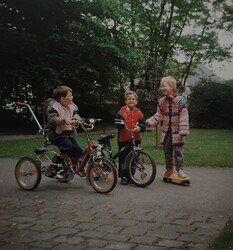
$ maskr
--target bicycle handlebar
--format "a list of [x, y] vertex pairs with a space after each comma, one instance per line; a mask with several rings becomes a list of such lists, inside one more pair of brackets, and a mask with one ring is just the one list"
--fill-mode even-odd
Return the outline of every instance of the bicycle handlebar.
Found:
[[89, 119], [83, 120], [84, 119], [68, 122], [67, 121], [66, 125], [71, 125], [73, 126], [81, 124], [79, 125], [81, 125], [83, 129], [89, 130], [93, 130], [94, 129], [94, 125], [97, 121], [101, 121], [101, 119], [87, 118]]
[[[131, 132], [131, 135], [133, 133], [133, 129], [129, 129], [125, 121], [121, 119], [115, 119], [115, 124], [124, 125], [127, 130]], [[147, 126], [145, 131], [143, 132], [151, 132], [151, 130], [147, 124], [145, 125]], [[137, 127], [137, 124], [136, 125]]]
[[85, 122], [81, 123], [81, 125], [85, 125], [90, 127], [88, 128], [85, 127], [85, 129], [89, 130], [89, 131], [94, 129], [94, 126], [97, 121], [101, 121], [101, 119], [97, 118], [99, 119], [90, 118], [86, 120], [88, 121], [88, 123], [84, 121]]

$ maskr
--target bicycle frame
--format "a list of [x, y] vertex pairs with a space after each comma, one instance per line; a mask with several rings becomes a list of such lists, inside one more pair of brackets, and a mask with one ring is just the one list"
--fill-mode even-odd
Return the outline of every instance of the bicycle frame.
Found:
[[[132, 129], [129, 129], [125, 123], [126, 130], [127, 128], [128, 132], [129, 130], [131, 134], [131, 141], [117, 152], [116, 154], [112, 155], [112, 149], [111, 145], [110, 140], [105, 144], [107, 144], [108, 150], [110, 154], [111, 159], [114, 161], [118, 158], [126, 151], [131, 148], [134, 153], [135, 149], [136, 148], [134, 135]], [[116, 119], [115, 118], [115, 123], [120, 123], [123, 121]]]
[[[77, 174], [84, 169], [88, 162], [90, 158], [90, 157], [94, 157], [94, 153], [93, 144], [92, 140], [91, 140], [89, 135], [88, 130], [92, 130], [94, 128], [94, 124], [96, 121], [100, 121], [100, 119], [91, 119], [94, 121], [91, 123], [91, 127], [89, 129], [84, 126], [84, 124], [86, 124], [88, 126], [90, 125], [86, 123], [79, 123], [82, 128], [85, 134], [87, 141], [87, 148], [82, 160], [79, 166], [75, 166], [75, 173]], [[74, 166], [73, 163], [72, 165]]]
[[[123, 147], [114, 155], [112, 153], [112, 148], [110, 140], [115, 136], [113, 135], [102, 135], [98, 141], [103, 147], [102, 154], [110, 158], [113, 163], [117, 167], [116, 163], [116, 159], [120, 157], [124, 152], [128, 152], [125, 158], [124, 166], [125, 165], [129, 181], [137, 186], [142, 187], [146, 187], [152, 183], [156, 175], [156, 165], [155, 161], [152, 156], [141, 148], [136, 146], [134, 135], [132, 130], [127, 128], [125, 123], [126, 128], [131, 132], [131, 141], [129, 142]], [[116, 120], [119, 122], [122, 124], [122, 121]]]
[[127, 150], [131, 148], [132, 150], [130, 151], [134, 151], [135, 147], [135, 142], [133, 138], [131, 141], [131, 143], [130, 141], [127, 145], [120, 149], [120, 151], [118, 151], [114, 156], [113, 154], [112, 158], [114, 161], [118, 158]]

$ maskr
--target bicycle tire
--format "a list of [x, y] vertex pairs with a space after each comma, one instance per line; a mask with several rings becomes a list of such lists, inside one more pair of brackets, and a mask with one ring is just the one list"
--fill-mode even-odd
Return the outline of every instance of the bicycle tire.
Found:
[[95, 191], [99, 193], [105, 194], [111, 192], [115, 187], [117, 183], [117, 172], [116, 168], [113, 163], [109, 160], [105, 158], [103, 158], [99, 160], [93, 160], [87, 172], [87, 177], [90, 184]]
[[134, 152], [132, 151], [127, 155], [125, 163], [127, 168], [127, 175], [129, 179], [129, 181], [139, 187], [145, 187], [150, 185], [154, 180], [156, 176], [157, 169], [155, 159], [148, 153], [142, 150], [137, 150]]
[[39, 183], [40, 185], [41, 177], [41, 171], [40, 167], [36, 162], [35, 160], [29, 157], [21, 157], [16, 164], [15, 169], [15, 177], [18, 184], [23, 190], [31, 191], [38, 187]]

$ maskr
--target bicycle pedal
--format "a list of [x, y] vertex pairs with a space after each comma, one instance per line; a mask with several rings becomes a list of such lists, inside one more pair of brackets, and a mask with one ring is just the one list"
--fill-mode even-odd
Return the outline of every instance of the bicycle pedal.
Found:
[[86, 173], [81, 171], [77, 174], [81, 177], [86, 177]]
[[148, 175], [144, 172], [142, 172], [141, 175], [140, 175], [142, 180]]

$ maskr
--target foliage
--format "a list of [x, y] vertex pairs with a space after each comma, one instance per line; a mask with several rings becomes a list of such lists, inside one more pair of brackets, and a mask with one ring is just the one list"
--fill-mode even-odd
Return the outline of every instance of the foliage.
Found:
[[122, 75], [121, 71], [125, 71], [129, 63], [126, 55], [128, 54], [127, 43], [123, 35], [118, 39], [112, 36], [110, 30], [103, 20], [107, 18], [105, 14], [111, 6], [105, 5], [100, 1], [91, 2], [85, 1], [64, 1], [60, 0], [43, 2], [38, 1], [33, 2], [26, 0], [20, 2], [11, 0], [6, 3], [2, 1], [0, 8], [2, 15], [1, 30], [4, 38], [1, 42], [1, 47], [5, 54], [1, 59], [1, 79], [0, 83], [1, 89], [1, 98], [0, 103], [4, 105], [7, 101], [26, 100], [35, 106], [38, 106], [45, 99], [51, 96], [52, 89], [59, 84], [67, 84], [78, 91], [74, 98], [80, 103], [94, 106], [100, 110], [104, 104], [110, 101], [114, 103], [117, 95], [114, 93], [119, 89], [118, 85], [122, 80]]
[[[140, 96], [140, 108], [148, 114], [153, 114], [159, 96], [158, 87], [161, 76], [169, 74], [174, 75], [180, 83], [184, 85], [187, 78], [195, 64], [215, 59], [220, 60], [226, 59], [230, 56], [227, 48], [220, 46], [216, 32], [216, 28], [221, 29], [230, 28], [231, 7], [225, 2], [216, 0], [211, 3], [200, 0], [181, 1], [117, 0], [49, 0], [45, 1], [35, 0], [0, 0], [0, 30], [1, 34], [0, 47], [0, 107], [4, 107], [8, 104], [20, 100], [26, 100], [35, 107], [36, 113], [40, 112], [41, 102], [50, 97], [53, 88], [58, 85], [64, 84], [68, 85], [74, 89], [74, 100], [78, 105], [83, 116], [95, 112], [110, 120], [123, 101], [122, 97], [126, 85], [131, 89], [137, 90]], [[182, 55], [184, 59], [182, 63], [177, 59], [178, 55]]]
[[190, 121], [192, 127], [199, 128], [232, 128], [233, 120], [233, 113], [232, 109], [233, 105], [233, 85], [229, 84], [222, 84], [211, 82], [204, 82], [199, 84], [192, 88], [189, 101], [189, 105]]

